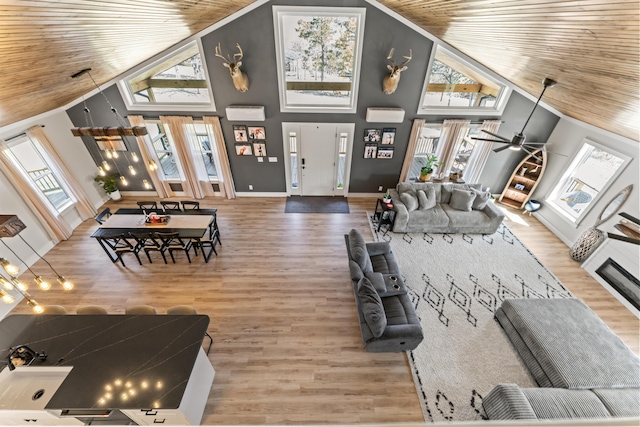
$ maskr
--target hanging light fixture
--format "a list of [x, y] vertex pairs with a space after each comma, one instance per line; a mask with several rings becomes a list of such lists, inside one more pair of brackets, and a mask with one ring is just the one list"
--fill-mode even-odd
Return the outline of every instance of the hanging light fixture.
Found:
[[131, 155], [133, 162], [139, 162], [139, 159], [136, 152], [132, 152]]
[[16, 266], [12, 264], [7, 260], [4, 258], [0, 258], [0, 264], [4, 269], [10, 276], [16, 276], [19, 272], [19, 267]]

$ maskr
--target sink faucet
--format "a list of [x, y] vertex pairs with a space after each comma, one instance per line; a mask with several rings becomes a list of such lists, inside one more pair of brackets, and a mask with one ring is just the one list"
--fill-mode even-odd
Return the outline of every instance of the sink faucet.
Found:
[[19, 345], [9, 349], [9, 354], [7, 359], [9, 370], [14, 370], [16, 366], [28, 366], [32, 364], [35, 359], [42, 361], [46, 360], [47, 354], [43, 351], [39, 353], [36, 352], [27, 346], [25, 345]]

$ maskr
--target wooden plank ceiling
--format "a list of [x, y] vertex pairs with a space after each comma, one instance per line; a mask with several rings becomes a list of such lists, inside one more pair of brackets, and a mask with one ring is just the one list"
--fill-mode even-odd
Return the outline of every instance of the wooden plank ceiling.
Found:
[[[639, 22], [640, 0], [378, 0], [384, 5], [481, 63], [517, 86], [537, 97], [542, 87], [541, 82], [546, 75], [558, 81], [558, 85], [546, 92], [543, 101], [566, 115], [635, 140], [639, 140], [640, 106], [639, 70], [640, 64]], [[67, 104], [95, 88], [89, 78], [71, 79], [70, 75], [84, 68], [92, 68], [91, 74], [98, 84], [109, 81], [146, 59], [250, 4], [253, 0], [96, 0], [28, 1], [7, 0], [0, 2], [0, 127]]]

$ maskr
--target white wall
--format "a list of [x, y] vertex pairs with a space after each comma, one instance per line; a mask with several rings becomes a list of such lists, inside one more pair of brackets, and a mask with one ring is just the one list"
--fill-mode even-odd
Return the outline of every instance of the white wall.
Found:
[[[83, 188], [94, 206], [98, 207], [104, 203], [106, 196], [92, 179], [96, 173], [95, 164], [81, 140], [72, 135], [70, 129], [74, 127], [64, 110], [50, 112], [0, 129], [0, 140], [11, 137], [22, 132], [34, 125], [44, 125], [44, 131], [59, 155]], [[0, 214], [16, 214], [27, 227], [20, 235], [41, 255], [46, 254], [54, 245], [48, 234], [20, 195], [4, 174], [0, 171]], [[26, 246], [19, 237], [2, 239], [12, 250], [30, 266], [38, 260], [37, 255]], [[71, 208], [64, 212], [63, 216], [73, 228], [77, 227], [82, 221], [75, 208]], [[23, 273], [26, 268], [4, 245], [0, 245], [0, 257], [4, 257], [13, 263], [20, 266]], [[0, 319], [5, 316], [12, 307], [0, 303]], [[33, 282], [30, 273], [25, 274], [25, 282]], [[42, 275], [51, 280], [50, 272], [42, 272]]]

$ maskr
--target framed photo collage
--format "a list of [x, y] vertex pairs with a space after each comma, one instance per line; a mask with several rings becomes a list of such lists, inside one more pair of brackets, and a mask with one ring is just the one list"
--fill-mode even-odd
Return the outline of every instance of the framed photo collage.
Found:
[[233, 127], [236, 155], [241, 156], [267, 157], [266, 144], [266, 139], [265, 128], [261, 126], [256, 126], [234, 125]]
[[365, 129], [364, 134], [364, 143], [365, 141], [364, 156], [365, 159], [372, 159], [376, 158], [381, 159], [392, 159], [394, 150], [393, 145], [395, 140], [396, 128], [384, 128], [382, 129]]

